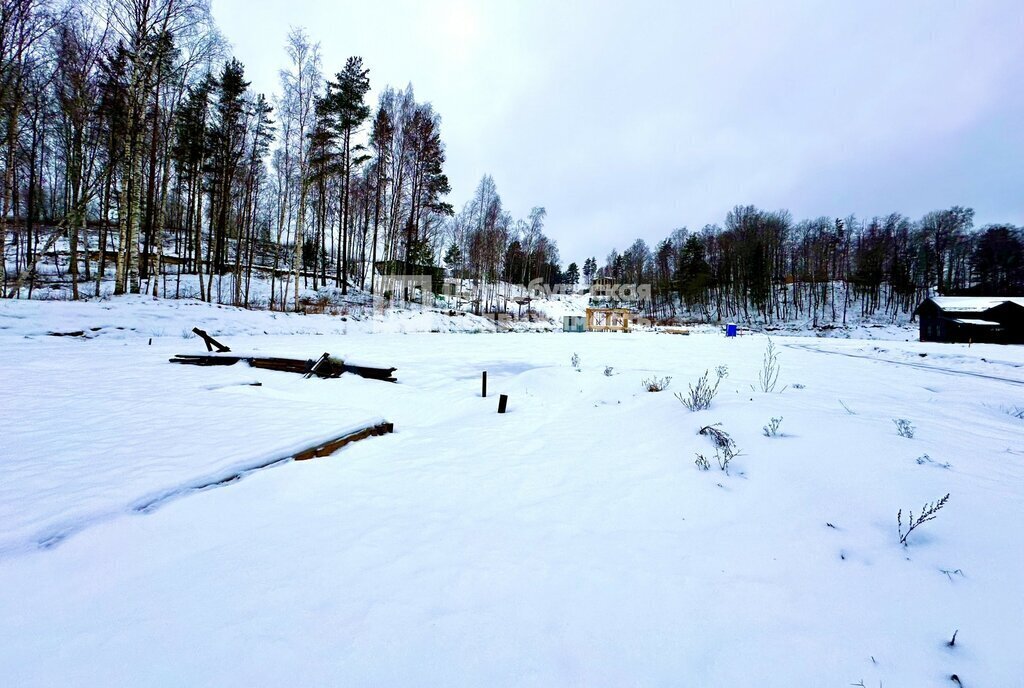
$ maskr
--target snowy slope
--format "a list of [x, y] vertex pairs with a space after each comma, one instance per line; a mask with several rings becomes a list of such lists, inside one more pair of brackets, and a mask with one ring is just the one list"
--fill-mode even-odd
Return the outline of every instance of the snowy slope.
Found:
[[[0, 466], [0, 558], [14, 551], [52, 545], [95, 522], [149, 507], [170, 497], [288, 457], [321, 441], [326, 441], [381, 421], [380, 415], [360, 408], [356, 394], [338, 394], [339, 389], [352, 390], [351, 381], [329, 387], [319, 380], [305, 381], [300, 376], [250, 369], [247, 365], [207, 368], [168, 365], [170, 351], [200, 352], [195, 340], [146, 347], [146, 341], [124, 341], [97, 349], [79, 341], [49, 337], [38, 341], [0, 339], [0, 354], [4, 361], [0, 382], [5, 391], [5, 456]], [[263, 386], [251, 386], [258, 378]]]
[[[1018, 527], [1024, 507], [1024, 421], [1007, 412], [1024, 405], [1024, 351], [1012, 347], [867, 343], [779, 337], [782, 393], [754, 392], [766, 339], [758, 334], [729, 341], [716, 333], [600, 335], [339, 334], [256, 334], [250, 315], [226, 310], [215, 316], [235, 349], [313, 355], [324, 351], [358, 353], [399, 368], [397, 385], [348, 378], [306, 381], [249, 369], [189, 369], [162, 363], [168, 355], [198, 346], [170, 327], [149, 346], [146, 333], [63, 339], [24, 335], [48, 314], [4, 303], [9, 329], [0, 331], [2, 387], [23, 387], [0, 418], [19, 433], [3, 455], [33, 456], [38, 475], [61, 444], [89, 445], [88, 418], [120, 413], [117, 405], [132, 402], [141, 420], [160, 428], [160, 409], [183, 390], [217, 399], [226, 416], [269, 412], [290, 430], [351, 405], [396, 423], [396, 434], [353, 444], [332, 457], [260, 471], [225, 487], [181, 497], [146, 515], [128, 513], [90, 524], [52, 548], [8, 551], [0, 559], [0, 663], [10, 685], [257, 685], [740, 686], [950, 685], [954, 672], [967, 685], [1012, 686], [1024, 675], [1018, 632], [1024, 613], [1024, 535]], [[65, 476], [45, 488], [6, 492], [3, 502], [9, 520], [45, 501], [53, 519], [79, 513], [77, 478]], [[697, 470], [694, 453], [714, 454], [698, 428], [720, 422], [743, 451], [727, 472]], [[689, 413], [672, 395], [718, 364], [730, 369], [710, 410]], [[914, 509], [949, 492], [950, 504], [900, 546], [895, 512]], [[208, 432], [197, 419], [188, 443], [218, 457], [228, 454], [211, 415]], [[134, 445], [111, 442], [102, 459], [111, 466], [148, 465]], [[95, 478], [124, 504], [138, 492], [109, 472]], [[654, 375], [674, 377], [667, 392], [645, 393], [641, 381]], [[202, 389], [202, 385], [261, 379], [263, 388]], [[68, 390], [60, 424], [44, 401]], [[913, 438], [899, 437], [892, 419], [905, 418], [917, 428]], [[263, 456], [262, 442], [241, 440], [238, 455]], [[112, 310], [110, 323], [134, 320], [134, 306]], [[761, 434], [770, 417], [782, 417], [779, 437]], [[510, 394], [510, 413], [495, 414], [496, 394]], [[491, 397], [478, 396], [481, 370], [489, 371]], [[117, 399], [119, 386], [150, 391]], [[916, 358], [944, 370], [907, 366]]]

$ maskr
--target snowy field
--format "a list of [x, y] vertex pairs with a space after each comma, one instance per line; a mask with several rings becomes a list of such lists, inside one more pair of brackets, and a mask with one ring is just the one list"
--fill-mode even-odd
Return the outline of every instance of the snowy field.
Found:
[[[775, 337], [781, 371], [775, 393], [757, 389], [767, 337], [721, 335], [492, 333], [471, 316], [407, 313], [360, 321], [323, 316], [295, 316], [129, 298], [88, 304], [0, 302], [0, 684], [14, 686], [319, 686], [948, 686], [1020, 686], [1024, 578], [1024, 347]], [[200, 340], [183, 336], [196, 324], [239, 351], [314, 358], [326, 351], [353, 361], [397, 367], [398, 385], [345, 376], [331, 381], [236, 366], [209, 368], [170, 365], [169, 356], [205, 350]], [[380, 418], [395, 423], [395, 433], [354, 443], [329, 458], [278, 463], [220, 487], [194, 489], [292, 454], [298, 447]], [[729, 369], [709, 410], [689, 412], [673, 395], [720, 365]], [[896, 518], [950, 493], [948, 504], [900, 545]], [[719, 422], [741, 452], [723, 472], [701, 427]], [[642, 382], [671, 375], [667, 391], [647, 393]], [[510, 395], [508, 414], [495, 413], [499, 392]], [[910, 422], [914, 437], [899, 436], [894, 418]], [[480, 372], [489, 373], [489, 397], [480, 397]], [[711, 459], [707, 472], [694, 465], [696, 452]], [[782, 417], [774, 437], [762, 429]]]

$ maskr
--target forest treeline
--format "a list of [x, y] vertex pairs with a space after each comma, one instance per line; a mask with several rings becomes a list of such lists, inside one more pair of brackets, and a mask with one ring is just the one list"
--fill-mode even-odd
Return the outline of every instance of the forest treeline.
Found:
[[0, 0], [0, 246], [3, 295], [13, 297], [33, 288], [41, 262], [51, 255], [75, 297], [97, 293], [112, 280], [114, 293], [182, 294], [181, 275], [188, 276], [188, 295], [252, 306], [253, 277], [269, 282], [270, 308], [298, 307], [300, 289], [334, 286], [346, 294], [351, 286], [376, 291], [378, 273], [408, 274], [438, 267], [455, 246], [460, 274], [493, 275], [495, 257], [517, 241], [522, 254], [516, 274], [558, 266], [557, 249], [542, 233], [544, 210], [535, 208], [528, 220], [516, 221], [503, 209], [492, 179], [485, 175], [478, 192], [458, 214], [450, 203], [440, 116], [429, 103], [417, 101], [412, 86], [381, 89], [375, 106], [368, 102], [371, 75], [360, 57], [350, 57], [332, 73], [325, 72], [318, 46], [303, 29], [291, 29], [284, 47], [278, 94], [252, 93], [243, 64], [233, 57], [215, 26], [206, 0]]
[[794, 221], [788, 211], [765, 211], [752, 206], [738, 206], [728, 213], [723, 225], [708, 225], [698, 232], [678, 229], [652, 249], [639, 238], [625, 252], [612, 251], [601, 266], [594, 257], [585, 260], [581, 271], [574, 262], [567, 268], [568, 280], [602, 278], [616, 282], [651, 284], [652, 297], [640, 305], [650, 318], [667, 318], [682, 312], [708, 320], [737, 319], [760, 321], [806, 320], [814, 324], [846, 322], [849, 316], [896, 319], [913, 312], [922, 299], [937, 295], [1021, 296], [1024, 292], [1024, 231], [1010, 224], [989, 225], [976, 230], [973, 209], [958, 207], [930, 212], [916, 222], [898, 213], [863, 221], [853, 217]]
[[383, 87], [370, 103], [370, 69], [355, 55], [329, 70], [322, 64], [319, 45], [301, 28], [288, 31], [277, 93], [255, 93], [213, 21], [207, 0], [0, 0], [0, 296], [21, 296], [43, 282], [67, 284], [72, 298], [111, 292], [196, 297], [247, 306], [300, 308], [300, 292], [321, 289], [383, 291], [383, 274], [428, 274], [458, 280], [463, 305], [482, 313], [508, 309], [515, 284], [586, 285], [595, 280], [651, 285], [651, 297], [637, 305], [648, 317], [842, 322], [851, 314], [895, 319], [912, 311], [924, 297], [939, 294], [1021, 295], [1024, 291], [1024, 235], [1013, 224], [975, 228], [973, 210], [954, 206], [914, 220], [899, 214], [865, 220], [852, 217], [794, 221], [788, 212], [737, 206], [720, 225], [677, 230], [653, 247], [639, 239], [623, 252], [562, 267], [557, 244], [545, 235], [545, 209], [537, 206], [523, 219], [505, 209], [494, 180], [486, 174], [460, 210], [451, 204], [440, 115], [412, 89]]

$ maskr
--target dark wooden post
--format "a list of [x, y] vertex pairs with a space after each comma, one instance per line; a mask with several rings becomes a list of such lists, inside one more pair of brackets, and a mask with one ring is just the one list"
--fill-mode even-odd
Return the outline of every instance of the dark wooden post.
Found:
[[487, 372], [483, 370], [482, 377], [482, 397], [486, 398], [487, 394]]
[[204, 341], [207, 347], [208, 351], [212, 351], [215, 346], [220, 353], [230, 352], [230, 348], [222, 344], [216, 340], [206, 332], [194, 326], [192, 332], [201, 337]]
[[499, 397], [498, 414], [504, 414], [506, 411], [508, 396], [502, 393]]
[[321, 373], [321, 369], [325, 364], [329, 362], [329, 353], [325, 352], [316, 362], [311, 364], [309, 369], [304, 378], [310, 378], [314, 375], [321, 377], [326, 377], [326, 375]]

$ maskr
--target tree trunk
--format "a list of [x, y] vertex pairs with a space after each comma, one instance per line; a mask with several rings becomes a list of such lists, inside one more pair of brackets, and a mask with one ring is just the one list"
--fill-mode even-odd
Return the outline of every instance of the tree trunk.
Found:
[[17, 123], [19, 108], [15, 105], [8, 114], [7, 149], [7, 154], [5, 162], [5, 173], [2, 188], [0, 192], [0, 239], [0, 298], [6, 293], [7, 280], [6, 261], [6, 236], [8, 229], [8, 216], [11, 210], [11, 203], [14, 196], [14, 169]]
[[[301, 267], [303, 236], [305, 217], [305, 209], [307, 197], [307, 183], [304, 177], [300, 180], [300, 192], [296, 223], [294, 234], [294, 247], [293, 266], [295, 282], [294, 285], [294, 301], [293, 306], [295, 311], [299, 312], [299, 280]], [[283, 301], [281, 309], [285, 310], [285, 304]]]

